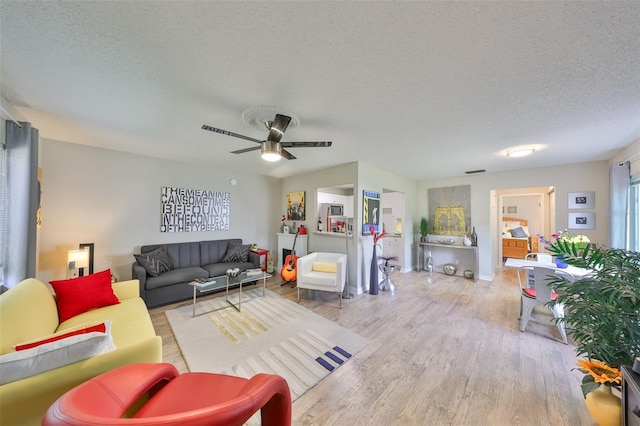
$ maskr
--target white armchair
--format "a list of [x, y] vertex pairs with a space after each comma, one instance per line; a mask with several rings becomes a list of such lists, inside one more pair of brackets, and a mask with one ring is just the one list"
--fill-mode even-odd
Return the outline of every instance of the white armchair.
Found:
[[347, 255], [339, 253], [313, 252], [297, 259], [297, 275], [298, 303], [300, 300], [300, 289], [307, 289], [334, 292], [338, 293], [340, 301], [340, 308], [342, 308], [342, 292], [345, 286], [347, 270]]

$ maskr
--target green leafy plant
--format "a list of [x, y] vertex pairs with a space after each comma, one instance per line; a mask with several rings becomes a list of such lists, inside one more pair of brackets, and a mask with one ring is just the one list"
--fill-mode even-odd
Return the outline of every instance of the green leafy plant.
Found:
[[420, 223], [420, 233], [422, 237], [426, 237], [428, 233], [429, 227], [428, 221], [426, 218], [422, 217]]
[[[576, 354], [586, 356], [588, 360], [597, 360], [612, 368], [619, 369], [621, 365], [632, 365], [635, 357], [640, 355], [640, 253], [617, 249], [602, 247], [596, 248], [569, 240], [558, 239], [549, 245], [548, 250], [557, 256], [563, 256], [564, 262], [577, 267], [589, 269], [592, 273], [573, 282], [557, 276], [549, 282], [559, 294], [557, 301], [564, 304], [567, 330], [573, 337], [577, 345]], [[585, 395], [599, 386], [592, 376], [586, 374], [582, 387]]]

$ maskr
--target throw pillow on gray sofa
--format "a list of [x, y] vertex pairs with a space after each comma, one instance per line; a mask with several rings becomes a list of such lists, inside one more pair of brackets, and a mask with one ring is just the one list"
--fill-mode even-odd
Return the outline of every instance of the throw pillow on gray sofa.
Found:
[[160, 247], [150, 252], [142, 254], [133, 254], [139, 264], [143, 266], [150, 275], [155, 277], [164, 272], [171, 270], [172, 266], [167, 253], [164, 248]]
[[233, 243], [230, 243], [225, 254], [223, 261], [224, 263], [235, 262], [246, 262], [248, 258], [248, 255], [251, 245], [245, 245]]

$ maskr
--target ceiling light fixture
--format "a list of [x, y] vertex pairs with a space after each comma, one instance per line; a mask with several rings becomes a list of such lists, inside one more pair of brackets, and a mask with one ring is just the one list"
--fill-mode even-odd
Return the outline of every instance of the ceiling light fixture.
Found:
[[529, 155], [535, 152], [535, 147], [533, 146], [523, 146], [525, 147], [520, 147], [509, 149], [505, 152], [508, 157], [521, 157]]
[[261, 146], [261, 155], [264, 160], [272, 162], [278, 161], [282, 158], [281, 151], [281, 144], [278, 142], [270, 141], [266, 140], [268, 141], [263, 142]]

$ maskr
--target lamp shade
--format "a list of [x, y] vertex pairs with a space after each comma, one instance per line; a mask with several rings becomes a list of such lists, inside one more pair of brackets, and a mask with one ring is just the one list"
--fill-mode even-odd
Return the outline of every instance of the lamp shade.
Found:
[[85, 268], [89, 266], [89, 250], [70, 250], [68, 253], [68, 269], [74, 269]]

